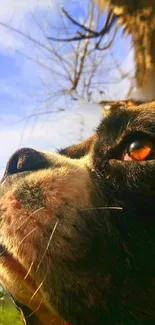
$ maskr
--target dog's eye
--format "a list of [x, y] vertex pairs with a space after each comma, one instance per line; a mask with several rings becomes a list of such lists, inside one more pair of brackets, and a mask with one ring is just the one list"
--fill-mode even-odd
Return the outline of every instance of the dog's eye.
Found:
[[132, 142], [128, 147], [126, 151], [123, 153], [122, 160], [140, 160], [138, 161], [144, 160], [148, 158], [152, 152], [152, 144], [150, 142], [142, 140], [139, 140]]

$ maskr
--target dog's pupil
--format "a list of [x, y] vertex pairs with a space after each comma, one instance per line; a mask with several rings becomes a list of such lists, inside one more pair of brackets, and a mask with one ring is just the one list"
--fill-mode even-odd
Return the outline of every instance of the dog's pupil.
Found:
[[129, 147], [128, 153], [131, 158], [139, 160], [143, 160], [150, 155], [151, 151], [152, 151], [152, 147], [151, 143], [144, 141], [136, 140], [138, 141], [134, 141]]

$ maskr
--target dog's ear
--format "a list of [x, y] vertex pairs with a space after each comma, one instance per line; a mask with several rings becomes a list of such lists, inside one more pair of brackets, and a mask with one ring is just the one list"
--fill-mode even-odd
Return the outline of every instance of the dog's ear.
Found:
[[84, 156], [89, 152], [91, 148], [95, 138], [95, 133], [94, 135], [90, 137], [86, 140], [76, 145], [73, 145], [68, 147], [64, 149], [59, 150], [58, 153], [74, 159], [78, 159]]

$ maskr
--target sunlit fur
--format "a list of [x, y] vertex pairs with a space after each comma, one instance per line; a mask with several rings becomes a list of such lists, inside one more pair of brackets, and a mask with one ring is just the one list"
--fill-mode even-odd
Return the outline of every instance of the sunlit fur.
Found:
[[[0, 281], [15, 298], [34, 311], [44, 324], [53, 324], [53, 316], [51, 320], [51, 309], [41, 289], [35, 293], [38, 285], [30, 278], [29, 273], [31, 274], [33, 268], [37, 266], [36, 261], [38, 257], [38, 249], [43, 252], [39, 242], [44, 240], [42, 232], [44, 228], [50, 224], [51, 231], [55, 223], [58, 214], [66, 205], [67, 215], [69, 206], [72, 214], [79, 208], [89, 207], [91, 182], [87, 170], [86, 172], [87, 158], [75, 161], [58, 155], [45, 153], [46, 159], [52, 162], [52, 169], [38, 171], [34, 173], [27, 175], [21, 179], [14, 176], [8, 190], [7, 186], [2, 187], [1, 191], [5, 193], [1, 199], [0, 206], [2, 212], [1, 221], [1, 229], [0, 234], [2, 238], [3, 247], [6, 247], [10, 254], [3, 254], [0, 258]], [[63, 229], [64, 233], [69, 231], [69, 229]], [[16, 259], [20, 263], [15, 263]]]
[[[131, 102], [125, 106], [119, 103], [107, 114], [90, 139], [80, 144], [61, 150], [57, 153], [32, 153], [32, 159], [28, 164], [22, 150], [18, 152], [15, 169], [9, 168], [14, 160], [10, 159], [6, 170], [5, 177], [0, 187], [0, 282], [13, 297], [17, 307], [21, 309], [28, 325], [61, 325], [65, 321], [71, 325], [150, 325], [155, 323], [155, 220], [154, 216], [155, 184], [155, 102], [137, 106]], [[152, 142], [152, 148], [151, 156], [146, 161], [124, 161], [122, 157], [130, 144], [137, 140], [144, 141]], [[37, 156], [42, 157], [41, 168], [37, 163]], [[18, 159], [24, 171], [18, 171]], [[36, 171], [34, 163], [34, 158], [36, 163]]]

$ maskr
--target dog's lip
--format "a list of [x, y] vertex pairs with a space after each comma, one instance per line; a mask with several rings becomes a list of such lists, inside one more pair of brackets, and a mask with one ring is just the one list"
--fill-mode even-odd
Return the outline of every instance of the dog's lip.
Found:
[[34, 289], [34, 291], [36, 290], [37, 286], [34, 280], [32, 279], [31, 274], [29, 274], [27, 269], [21, 264], [19, 260], [14, 258], [9, 252], [6, 247], [2, 244], [0, 244], [0, 263], [2, 258], [2, 264], [12, 265], [13, 270], [19, 277], [19, 279], [24, 279], [25, 284], [26, 282], [27, 287], [30, 287]]
[[[10, 254], [6, 247], [2, 244], [0, 244], [0, 259], [1, 257], [7, 261], [13, 262], [15, 269], [19, 275], [20, 274], [27, 273], [27, 272], [23, 265], [16, 259], [11, 255], [13, 254]], [[30, 276], [29, 274], [26, 278], [28, 280], [30, 280], [31, 279], [31, 282], [32, 284], [32, 280]]]
[[[7, 269], [9, 265], [10, 270], [12, 269], [13, 271], [19, 279], [19, 281], [24, 281], [25, 284], [27, 288], [29, 288], [31, 292], [33, 289], [34, 293], [37, 289], [37, 285], [33, 278], [32, 279], [31, 275], [25, 267], [21, 264], [19, 260], [14, 258], [4, 246], [0, 244], [1, 253], [0, 254], [0, 263], [2, 258], [2, 265], [4, 264], [6, 267]], [[10, 288], [7, 288], [6, 286], [6, 290], [10, 291]], [[12, 292], [9, 293], [13, 294]], [[14, 298], [16, 298], [15, 296]], [[12, 284], [11, 285], [12, 287]], [[43, 304], [44, 306], [44, 303]]]
[[[19, 277], [19, 278], [24, 279], [24, 281], [26, 284], [26, 286], [32, 289], [33, 288], [34, 293], [37, 289], [37, 286], [35, 282], [32, 278], [30, 274], [27, 273], [27, 271], [21, 263], [17, 260], [5, 249], [3, 245], [0, 244], [0, 261], [1, 259], [1, 255], [3, 254], [3, 258], [7, 264], [9, 264], [13, 265], [13, 269]], [[42, 300], [42, 306], [46, 308], [48, 317], [48, 319], [49, 321], [51, 316], [50, 316], [52, 311], [48, 304]], [[31, 309], [33, 311], [31, 312], [36, 314], [36, 316], [39, 320], [41, 315], [37, 309], [35, 313], [35, 310]], [[61, 318], [61, 322], [58, 321], [58, 324], [66, 325], [70, 325], [69, 323], [62, 319]], [[9, 288], [7, 288], [6, 289], [9, 293]], [[16, 299], [16, 297], [13, 298]], [[29, 307], [31, 308], [31, 306]], [[2, 251], [3, 249], [3, 252]]]

